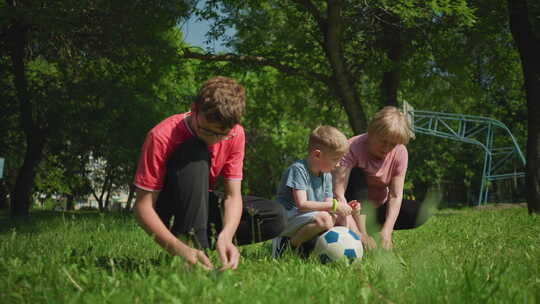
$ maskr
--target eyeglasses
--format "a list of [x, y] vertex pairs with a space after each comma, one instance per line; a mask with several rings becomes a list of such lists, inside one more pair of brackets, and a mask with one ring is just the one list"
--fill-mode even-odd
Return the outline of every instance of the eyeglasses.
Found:
[[216, 139], [223, 140], [228, 140], [232, 138], [234, 136], [229, 135], [229, 133], [219, 133], [204, 127], [200, 124], [200, 121], [198, 117], [200, 115], [196, 114], [195, 114], [197, 122], [198, 129], [206, 136], [210, 137], [211, 136], [215, 137]]

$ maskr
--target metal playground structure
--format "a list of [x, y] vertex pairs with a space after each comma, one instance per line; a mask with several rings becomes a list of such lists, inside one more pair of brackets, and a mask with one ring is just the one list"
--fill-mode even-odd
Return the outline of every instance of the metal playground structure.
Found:
[[[517, 178], [526, 176], [524, 172], [508, 172], [508, 164], [517, 159], [525, 168], [526, 160], [515, 138], [508, 128], [500, 121], [490, 118], [479, 116], [446, 113], [420, 110], [416, 110], [408, 103], [404, 102], [403, 107], [403, 111], [407, 116], [412, 127], [414, 133], [430, 135], [477, 145], [481, 147], [484, 151], [484, 161], [481, 184], [477, 205], [482, 205], [487, 203], [490, 182], [500, 180]], [[499, 137], [504, 136], [507, 140], [494, 140], [495, 134]], [[508, 137], [511, 142], [509, 145]]]

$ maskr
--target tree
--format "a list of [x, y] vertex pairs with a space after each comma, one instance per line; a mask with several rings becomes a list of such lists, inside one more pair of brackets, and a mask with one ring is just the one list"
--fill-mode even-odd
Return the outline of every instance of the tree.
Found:
[[[143, 58], [169, 58], [166, 54], [171, 51], [164, 36], [163, 32], [175, 26], [177, 22], [186, 12], [187, 3], [174, 1], [139, 1], [127, 3], [96, 0], [92, 1], [59, 1], [43, 3], [36, 1], [23, 2], [10, 0], [0, 2], [0, 36], [2, 40], [0, 55], [9, 57], [9, 63], [19, 108], [20, 129], [24, 131], [25, 147], [24, 159], [15, 183], [12, 198], [12, 215], [27, 215], [37, 167], [43, 157], [44, 147], [66, 120], [58, 118], [64, 111], [51, 111], [60, 109], [59, 103], [77, 99], [69, 96], [65, 84], [55, 80], [63, 78], [81, 80], [80, 73], [91, 62], [97, 63], [104, 59], [114, 63], [131, 63], [132, 67]], [[44, 83], [42, 87], [36, 87], [42, 75], [49, 76], [50, 83]], [[41, 61], [46, 68], [31, 69], [31, 64]], [[99, 104], [100, 100], [86, 100], [87, 102]], [[32, 81], [32, 75], [37, 75]]]
[[[390, 33], [399, 32], [392, 25], [384, 27], [385, 21], [381, 22], [377, 21], [381, 15], [389, 20], [398, 20], [407, 26], [422, 21], [427, 24], [433, 20], [447, 20], [439, 16], [465, 16], [461, 18], [454, 18], [461, 22], [470, 18], [471, 12], [467, 7], [465, 1], [457, 1], [439, 6], [435, 3], [427, 4], [423, 1], [314, 1], [305, 0], [285, 1], [229, 1], [207, 1], [207, 7], [199, 12], [202, 18], [215, 20], [215, 25], [209, 39], [219, 36], [224, 32], [224, 27], [231, 27], [237, 30], [234, 38], [229, 38], [228, 45], [235, 50], [236, 54], [204, 54], [185, 49], [183, 57], [214, 61], [224, 61], [239, 62], [252, 66], [270, 66], [285, 74], [303, 78], [307, 83], [320, 82], [341, 105], [345, 109], [351, 128], [355, 134], [365, 131], [367, 123], [366, 109], [372, 101], [363, 99], [362, 94], [365, 89], [362, 78], [366, 76], [366, 68], [373, 60], [373, 49], [378, 40], [379, 50], [390, 55], [390, 60], [400, 61], [400, 44], [396, 48], [388, 43], [390, 39], [376, 39]], [[395, 95], [399, 78], [399, 61], [389, 71], [382, 86], [396, 88], [389, 93]]]
[[509, 25], [517, 47], [520, 56], [524, 79], [524, 86], [527, 100], [528, 116], [527, 163], [526, 167], [527, 201], [528, 209], [530, 213], [540, 213], [540, 59], [538, 54], [540, 54], [540, 21], [538, 17], [540, 16], [540, 5], [537, 1], [517, 0], [508, 0]]
[[[257, 196], [274, 197], [283, 171], [294, 161], [305, 157], [307, 149], [307, 139], [312, 129], [319, 125], [332, 125], [348, 132], [348, 121], [341, 107], [336, 107], [330, 96], [321, 95], [321, 88], [315, 84], [310, 87], [303, 81], [294, 77], [286, 77], [272, 68], [266, 68], [258, 73], [249, 72], [232, 75], [248, 88], [248, 98], [246, 113], [242, 123], [246, 131], [246, 151], [244, 169], [245, 175], [243, 183], [243, 191]], [[326, 99], [322, 104], [317, 98]]]
[[[415, 40], [414, 49], [402, 62], [401, 69], [402, 79], [399, 92], [401, 98], [414, 105], [417, 110], [424, 110], [484, 116], [498, 119], [508, 126], [522, 147], [526, 146], [527, 110], [523, 102], [525, 98], [522, 89], [522, 75], [519, 63], [519, 55], [513, 47], [513, 40], [507, 25], [506, 3], [479, 0], [468, 2], [475, 13], [475, 26], [447, 27], [431, 27], [426, 41], [419, 45]], [[422, 196], [429, 186], [437, 181], [447, 185], [454, 202], [476, 202], [483, 165], [483, 151], [474, 145], [458, 143], [424, 135], [419, 135], [408, 147], [410, 154], [409, 170], [407, 180], [412, 180], [416, 196]], [[524, 191], [523, 179], [518, 179], [515, 184], [516, 191]], [[515, 162], [517, 172], [524, 170], [520, 162]], [[492, 183], [492, 187], [503, 186], [503, 181]], [[513, 196], [514, 201], [525, 197], [518, 194]], [[496, 136], [496, 140], [505, 140], [508, 138]], [[500, 200], [500, 196], [492, 199]]]

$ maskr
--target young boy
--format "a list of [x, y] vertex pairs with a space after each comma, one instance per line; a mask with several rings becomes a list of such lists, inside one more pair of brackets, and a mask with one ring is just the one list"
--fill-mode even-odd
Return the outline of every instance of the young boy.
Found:
[[[140, 224], [146, 232], [153, 236], [156, 242], [171, 254], [181, 256], [189, 264], [198, 264], [207, 269], [213, 269], [212, 264], [202, 249], [214, 247], [210, 242], [211, 236], [218, 236], [215, 244], [223, 269], [235, 269], [239, 262], [239, 251], [233, 243], [234, 237], [240, 245], [267, 240], [279, 235], [284, 225], [284, 211], [279, 203], [255, 197], [241, 196], [241, 186], [245, 141], [243, 128], [239, 124], [245, 105], [245, 89], [232, 79], [224, 77], [216, 77], [203, 84], [190, 112], [174, 115], [161, 122], [149, 132], [143, 146], [134, 183], [137, 187], [134, 211]], [[220, 201], [216, 192], [211, 190], [220, 174], [224, 177], [223, 209], [217, 205]], [[196, 248], [192, 248], [176, 237], [180, 236], [193, 242]]]
[[[319, 126], [310, 133], [308, 145], [308, 154], [306, 158], [295, 162], [284, 172], [277, 194], [277, 200], [284, 206], [287, 211], [288, 222], [280, 237], [273, 240], [273, 257], [280, 257], [288, 241], [293, 249], [297, 248], [305, 242], [310, 240], [319, 234], [337, 225], [348, 226], [358, 232], [351, 216], [352, 208], [348, 204], [355, 205], [355, 200], [348, 203], [333, 200], [332, 177], [331, 172], [339, 163], [342, 157], [347, 153], [349, 146], [347, 139], [339, 130], [330, 126]], [[308, 255], [303, 251], [304, 256]]]
[[[359, 200], [362, 204], [369, 203], [376, 211], [373, 215], [381, 226], [379, 231], [382, 247], [386, 249], [392, 249], [392, 235], [394, 230], [411, 229], [418, 227], [427, 221], [429, 214], [421, 215], [422, 202], [403, 199], [403, 191], [408, 164], [408, 154], [406, 145], [414, 136], [406, 117], [398, 108], [387, 106], [377, 112], [368, 124], [367, 132], [353, 137], [349, 140], [350, 146], [349, 152], [345, 155], [339, 168], [333, 171], [335, 197], [342, 202], [352, 199]], [[364, 245], [368, 249], [376, 247], [374, 239], [370, 237], [366, 228], [366, 220], [367, 214], [362, 214], [358, 221], [358, 230], [362, 232], [360, 236]]]

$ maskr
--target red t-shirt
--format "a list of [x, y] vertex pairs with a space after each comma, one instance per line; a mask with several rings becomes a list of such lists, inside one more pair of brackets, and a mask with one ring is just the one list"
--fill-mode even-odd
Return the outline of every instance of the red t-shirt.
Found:
[[[181, 143], [195, 135], [184, 118], [190, 116], [191, 112], [174, 115], [167, 118], [150, 130], [143, 145], [134, 182], [135, 186], [141, 189], [149, 191], [158, 191], [163, 188], [166, 171], [166, 163], [168, 158], [172, 153]], [[243, 161], [244, 157], [245, 135], [242, 125], [235, 125], [228, 134], [231, 138], [220, 141], [208, 147], [209, 152], [211, 156], [211, 165], [209, 175], [209, 183], [211, 189], [221, 172], [225, 179], [234, 180], [242, 180]]]

